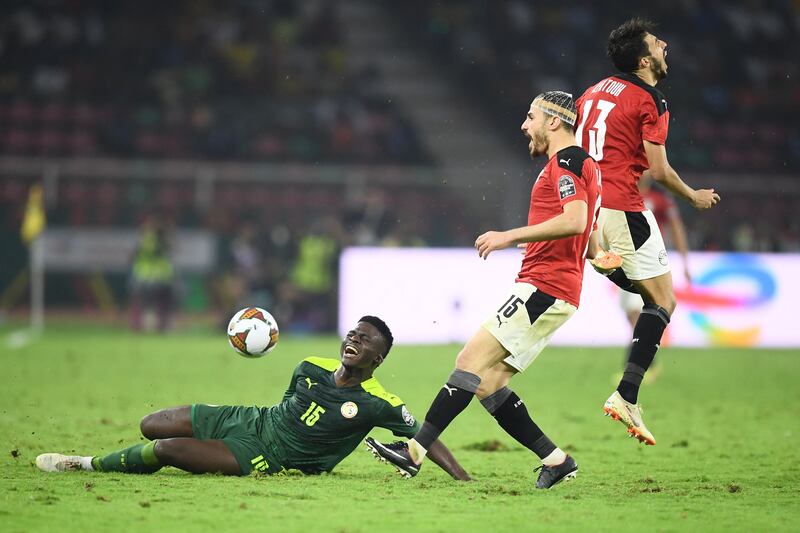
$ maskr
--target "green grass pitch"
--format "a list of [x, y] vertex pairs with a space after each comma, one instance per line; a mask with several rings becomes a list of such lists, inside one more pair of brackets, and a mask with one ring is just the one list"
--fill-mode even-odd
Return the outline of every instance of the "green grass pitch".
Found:
[[[535, 457], [507, 437], [475, 401], [442, 437], [476, 481], [457, 484], [430, 462], [414, 480], [406, 482], [360, 447], [330, 475], [232, 478], [193, 475], [167, 468], [152, 476], [91, 473], [46, 474], [32, 466], [36, 454], [51, 451], [99, 454], [139, 441], [138, 422], [143, 415], [159, 408], [196, 402], [269, 405], [279, 400], [295, 365], [307, 355], [337, 357], [339, 341], [333, 337], [294, 339], [286, 334], [275, 352], [258, 361], [235, 356], [222, 335], [201, 332], [143, 336], [108, 328], [54, 327], [43, 338], [15, 351], [1, 344], [2, 382], [0, 389], [0, 531], [247, 531], [482, 531], [579, 530], [583, 531], [800, 530], [800, 353], [793, 351], [664, 348], [659, 355], [662, 370], [659, 379], [641, 392], [647, 422], [659, 445], [647, 448], [628, 438], [622, 425], [602, 416], [601, 405], [613, 389], [612, 374], [621, 367], [622, 349], [550, 348], [512, 384], [545, 431], [580, 462], [578, 479], [547, 491], [533, 491]], [[376, 374], [388, 390], [402, 397], [419, 418], [451, 370], [458, 346], [440, 347], [396, 347]], [[376, 429], [372, 435], [388, 440], [390, 433]]]

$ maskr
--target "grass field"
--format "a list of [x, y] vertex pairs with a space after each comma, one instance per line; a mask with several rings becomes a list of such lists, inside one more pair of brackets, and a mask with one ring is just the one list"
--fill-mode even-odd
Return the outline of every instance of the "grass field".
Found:
[[[44, 338], [14, 351], [0, 344], [3, 373], [0, 406], [0, 531], [120, 531], [124, 530], [217, 531], [474, 531], [589, 530], [595, 531], [764, 530], [799, 530], [800, 522], [800, 355], [797, 351], [709, 350], [663, 349], [659, 356], [663, 370], [657, 382], [642, 391], [647, 423], [660, 444], [646, 448], [627, 438], [622, 425], [601, 416], [602, 403], [612, 390], [612, 373], [621, 366], [621, 349], [551, 348], [513, 385], [545, 431], [580, 462], [578, 479], [549, 491], [532, 490], [534, 457], [507, 437], [475, 401], [442, 438], [477, 481], [457, 484], [431, 463], [415, 478], [407, 482], [359, 448], [330, 475], [232, 478], [193, 475], [167, 468], [151, 476], [90, 473], [45, 474], [33, 467], [35, 455], [48, 451], [100, 454], [140, 440], [137, 423], [142, 416], [161, 407], [198, 402], [222, 404], [271, 404], [279, 400], [295, 365], [307, 355], [336, 356], [339, 341], [333, 337], [294, 339], [286, 335], [277, 350], [261, 361], [236, 357], [221, 335], [202, 332], [165, 336], [137, 335], [109, 328], [52, 327]], [[385, 387], [403, 398], [420, 419], [452, 367], [457, 346], [444, 347], [396, 347], [377, 374]], [[493, 441], [501, 443], [499, 451], [480, 451]], [[390, 433], [376, 429], [374, 436], [388, 440]]]

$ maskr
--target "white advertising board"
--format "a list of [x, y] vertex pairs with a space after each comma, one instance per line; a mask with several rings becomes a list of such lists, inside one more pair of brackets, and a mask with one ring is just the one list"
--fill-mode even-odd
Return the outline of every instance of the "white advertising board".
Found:
[[[44, 269], [48, 271], [71, 272], [127, 272], [130, 268], [133, 254], [139, 239], [139, 234], [136, 230], [116, 229], [69, 228], [52, 228], [47, 230], [34, 242], [34, 253], [41, 258]], [[175, 266], [182, 272], [206, 272], [214, 268], [216, 261], [216, 238], [210, 231], [178, 230], [173, 237], [171, 254]]]
[[[505, 302], [520, 266], [522, 255], [516, 250], [496, 251], [484, 262], [473, 249], [375, 248], [350, 248], [343, 251], [340, 262], [339, 311], [339, 332], [344, 335], [361, 315], [378, 315], [387, 322], [399, 344], [462, 343]], [[800, 329], [795, 314], [800, 296], [800, 254], [782, 254], [692, 253], [688, 259], [693, 281], [689, 286], [683, 279], [680, 255], [670, 254], [678, 305], [666, 334], [664, 343], [679, 346], [741, 346], [800, 347]], [[624, 345], [630, 341], [630, 327], [620, 306], [618, 288], [587, 266], [579, 311], [553, 336], [552, 345]]]

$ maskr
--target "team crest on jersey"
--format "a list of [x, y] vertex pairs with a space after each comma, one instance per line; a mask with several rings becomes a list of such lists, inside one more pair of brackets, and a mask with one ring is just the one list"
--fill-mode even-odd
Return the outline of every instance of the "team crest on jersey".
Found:
[[401, 409], [401, 413], [404, 421], [408, 426], [414, 426], [415, 422], [415, 419], [412, 414], [408, 411], [405, 405], [402, 405]]
[[560, 197], [562, 200], [568, 197], [576, 194], [576, 190], [574, 181], [572, 177], [568, 175], [562, 175], [559, 179], [558, 184]]
[[350, 419], [356, 416], [358, 412], [358, 406], [353, 402], [349, 401], [342, 404], [340, 410], [341, 413], [344, 418]]

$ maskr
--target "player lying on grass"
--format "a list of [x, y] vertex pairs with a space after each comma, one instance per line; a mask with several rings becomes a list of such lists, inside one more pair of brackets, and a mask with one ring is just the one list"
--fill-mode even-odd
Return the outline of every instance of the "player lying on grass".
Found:
[[[197, 404], [166, 409], [147, 415], [141, 422], [141, 432], [150, 442], [137, 444], [104, 456], [69, 456], [56, 453], [41, 454], [36, 459], [37, 468], [49, 472], [75, 470], [152, 473], [166, 465], [194, 473], [220, 473], [228, 475], [246, 475], [256, 471], [266, 474], [277, 474], [292, 468], [308, 474], [329, 472], [350, 453], [374, 427], [384, 427], [399, 436], [412, 437], [420, 427], [400, 399], [384, 390], [373, 374], [391, 350], [393, 336], [385, 323], [377, 317], [366, 316], [345, 336], [340, 348], [340, 361], [310, 356], [297, 366], [281, 402], [271, 407], [218, 406]], [[468, 476], [444, 445], [437, 440], [429, 450], [428, 456], [455, 479], [468, 480]]]

